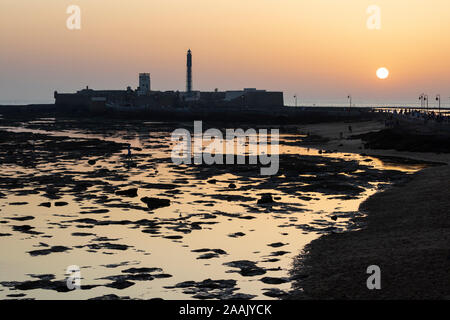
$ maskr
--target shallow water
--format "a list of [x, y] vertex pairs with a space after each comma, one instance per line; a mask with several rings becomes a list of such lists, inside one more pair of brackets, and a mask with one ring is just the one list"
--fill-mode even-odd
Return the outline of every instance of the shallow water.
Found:
[[[85, 139], [95, 138], [128, 143], [143, 150], [133, 152], [133, 160], [138, 166], [127, 166], [123, 154], [97, 158], [95, 166], [87, 164], [87, 159], [65, 159], [51, 165], [41, 163], [32, 168], [26, 168], [15, 165], [1, 165], [0, 176], [17, 176], [59, 174], [86, 178], [92, 171], [107, 168], [116, 175], [105, 177], [91, 177], [93, 181], [102, 180], [118, 189], [139, 188], [137, 198], [127, 198], [106, 193], [103, 186], [95, 184], [86, 190], [97, 197], [79, 199], [62, 186], [60, 199], [47, 199], [42, 192], [23, 192], [21, 196], [18, 190], [1, 190], [5, 195], [0, 201], [0, 234], [11, 234], [1, 237], [0, 256], [0, 299], [12, 294], [24, 294], [25, 298], [48, 299], [84, 299], [113, 294], [123, 297], [139, 298], [188, 299], [194, 297], [197, 292], [173, 286], [184, 281], [222, 280], [237, 280], [232, 294], [243, 293], [255, 298], [270, 298], [262, 294], [272, 287], [287, 292], [291, 286], [288, 279], [292, 261], [309, 242], [326, 232], [344, 232], [350, 225], [348, 219], [358, 213], [359, 204], [386, 183], [378, 178], [361, 186], [365, 191], [354, 197], [343, 197], [341, 193], [331, 194], [318, 189], [307, 192], [286, 192], [281, 182], [271, 188], [261, 187], [261, 176], [242, 176], [235, 172], [211, 169], [206, 180], [201, 170], [176, 166], [170, 162], [171, 141], [169, 133], [153, 131], [144, 135], [128, 130], [118, 131], [105, 135], [79, 130], [53, 130], [53, 135]], [[322, 165], [327, 169], [332, 165], [329, 161], [356, 161], [363, 170], [391, 170], [413, 173], [422, 167], [414, 165], [387, 164], [375, 158], [357, 155], [328, 152], [293, 145], [289, 143], [293, 139], [301, 140], [301, 135], [281, 135], [280, 140], [280, 155], [302, 155], [326, 159]], [[64, 280], [69, 265], [81, 266], [82, 285], [100, 285], [91, 289], [60, 292], [49, 289], [20, 290], [9, 283], [33, 280], [32, 275], [54, 275], [55, 280]], [[151, 267], [160, 268], [153, 280], [129, 280], [134, 284], [124, 289], [118, 289], [105, 286], [111, 282], [110, 276], [127, 275], [122, 271], [131, 268]], [[245, 276], [238, 273], [238, 269], [223, 264], [238, 260], [250, 260], [264, 270], [264, 274]], [[149, 211], [139, 199], [144, 196], [171, 199], [170, 206]], [[67, 246], [67, 251], [34, 256], [28, 252], [53, 246]], [[255, 203], [261, 195], [269, 192], [277, 201], [273, 206], [260, 206]], [[38, 234], [26, 233], [14, 230], [14, 226], [31, 225]], [[21, 127], [8, 130], [49, 134], [46, 130], [28, 129]], [[268, 284], [260, 280], [266, 277], [282, 279], [281, 284]], [[362, 172], [357, 171], [349, 173], [337, 173], [348, 179]], [[224, 251], [214, 255], [212, 251], [192, 252], [199, 249], [220, 249]], [[305, 172], [301, 179], [315, 179], [316, 173]], [[106, 243], [125, 245], [124, 250], [102, 245]], [[153, 229], [141, 220], [148, 219], [159, 227]], [[66, 201], [67, 205], [55, 208], [55, 201]], [[52, 202], [51, 208], [39, 206], [42, 202]], [[28, 216], [34, 219], [21, 221], [13, 219]], [[230, 297], [230, 291], [223, 295], [219, 292], [217, 297]], [[44, 119], [33, 124], [45, 123], [52, 120]], [[206, 253], [210, 253], [207, 259], [198, 259]], [[229, 188], [230, 183], [236, 184], [236, 189]], [[102, 195], [109, 201], [98, 201]], [[77, 219], [94, 219], [86, 222]], [[208, 292], [217, 293], [219, 289]]]

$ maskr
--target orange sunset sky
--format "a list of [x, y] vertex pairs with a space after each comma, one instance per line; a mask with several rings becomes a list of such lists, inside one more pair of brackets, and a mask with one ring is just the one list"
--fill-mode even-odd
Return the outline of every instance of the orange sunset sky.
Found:
[[[138, 72], [151, 72], [153, 90], [185, 90], [185, 51], [190, 48], [193, 53], [194, 90], [229, 90], [247, 87], [284, 91], [286, 104], [293, 104], [293, 94], [298, 94], [300, 104], [313, 104], [346, 103], [348, 94], [352, 95], [355, 103], [416, 103], [420, 93], [441, 94], [444, 106], [450, 106], [450, 0], [226, 0], [4, 0], [0, 0], [0, 104], [6, 101], [52, 101], [53, 91], [73, 92], [87, 85], [95, 89], [123, 89], [127, 86], [137, 87]], [[81, 30], [69, 30], [66, 26], [67, 15], [66, 10], [69, 5], [78, 5], [81, 9]], [[381, 7], [381, 30], [370, 30], [365, 26], [370, 15], [366, 11], [371, 4]], [[385, 81], [376, 78], [376, 70], [381, 67], [389, 69], [390, 75]]]

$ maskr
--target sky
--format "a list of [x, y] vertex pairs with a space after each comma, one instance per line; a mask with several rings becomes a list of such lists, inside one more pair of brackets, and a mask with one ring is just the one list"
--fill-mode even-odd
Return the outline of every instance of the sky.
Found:
[[[293, 95], [298, 95], [298, 105], [315, 103], [319, 105], [346, 103], [349, 93], [355, 103], [415, 103], [423, 91], [431, 96], [441, 94], [444, 105], [450, 106], [450, 1], [444, 0], [166, 0], [0, 0], [0, 103], [7, 101], [52, 101], [53, 91], [72, 92], [88, 86], [95, 89], [124, 89], [128, 86], [138, 87], [138, 72], [150, 72], [152, 81], [152, 90], [185, 90], [186, 68], [186, 51], [190, 48], [193, 54], [193, 82], [195, 90], [236, 90], [244, 88], [254, 88], [283, 91], [286, 104], [294, 104]], [[80, 29], [67, 29], [67, 21], [70, 16], [66, 11], [73, 4], [81, 9]], [[377, 79], [376, 71], [383, 66], [390, 71], [388, 79]], [[366, 10], [373, 4], [380, 9], [379, 17]], [[379, 23], [379, 29], [373, 29], [374, 21]]]

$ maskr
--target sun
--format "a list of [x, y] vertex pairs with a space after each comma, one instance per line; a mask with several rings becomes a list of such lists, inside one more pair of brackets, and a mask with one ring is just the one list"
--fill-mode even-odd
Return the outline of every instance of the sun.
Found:
[[384, 79], [388, 78], [389, 74], [389, 70], [383, 67], [384, 68], [379, 68], [376, 73], [377, 77], [380, 79]]

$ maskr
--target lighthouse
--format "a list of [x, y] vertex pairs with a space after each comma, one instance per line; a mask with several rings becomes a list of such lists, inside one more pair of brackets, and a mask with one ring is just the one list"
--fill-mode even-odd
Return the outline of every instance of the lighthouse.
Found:
[[187, 53], [187, 72], [186, 87], [186, 91], [187, 93], [191, 93], [192, 91], [192, 54], [190, 48]]

